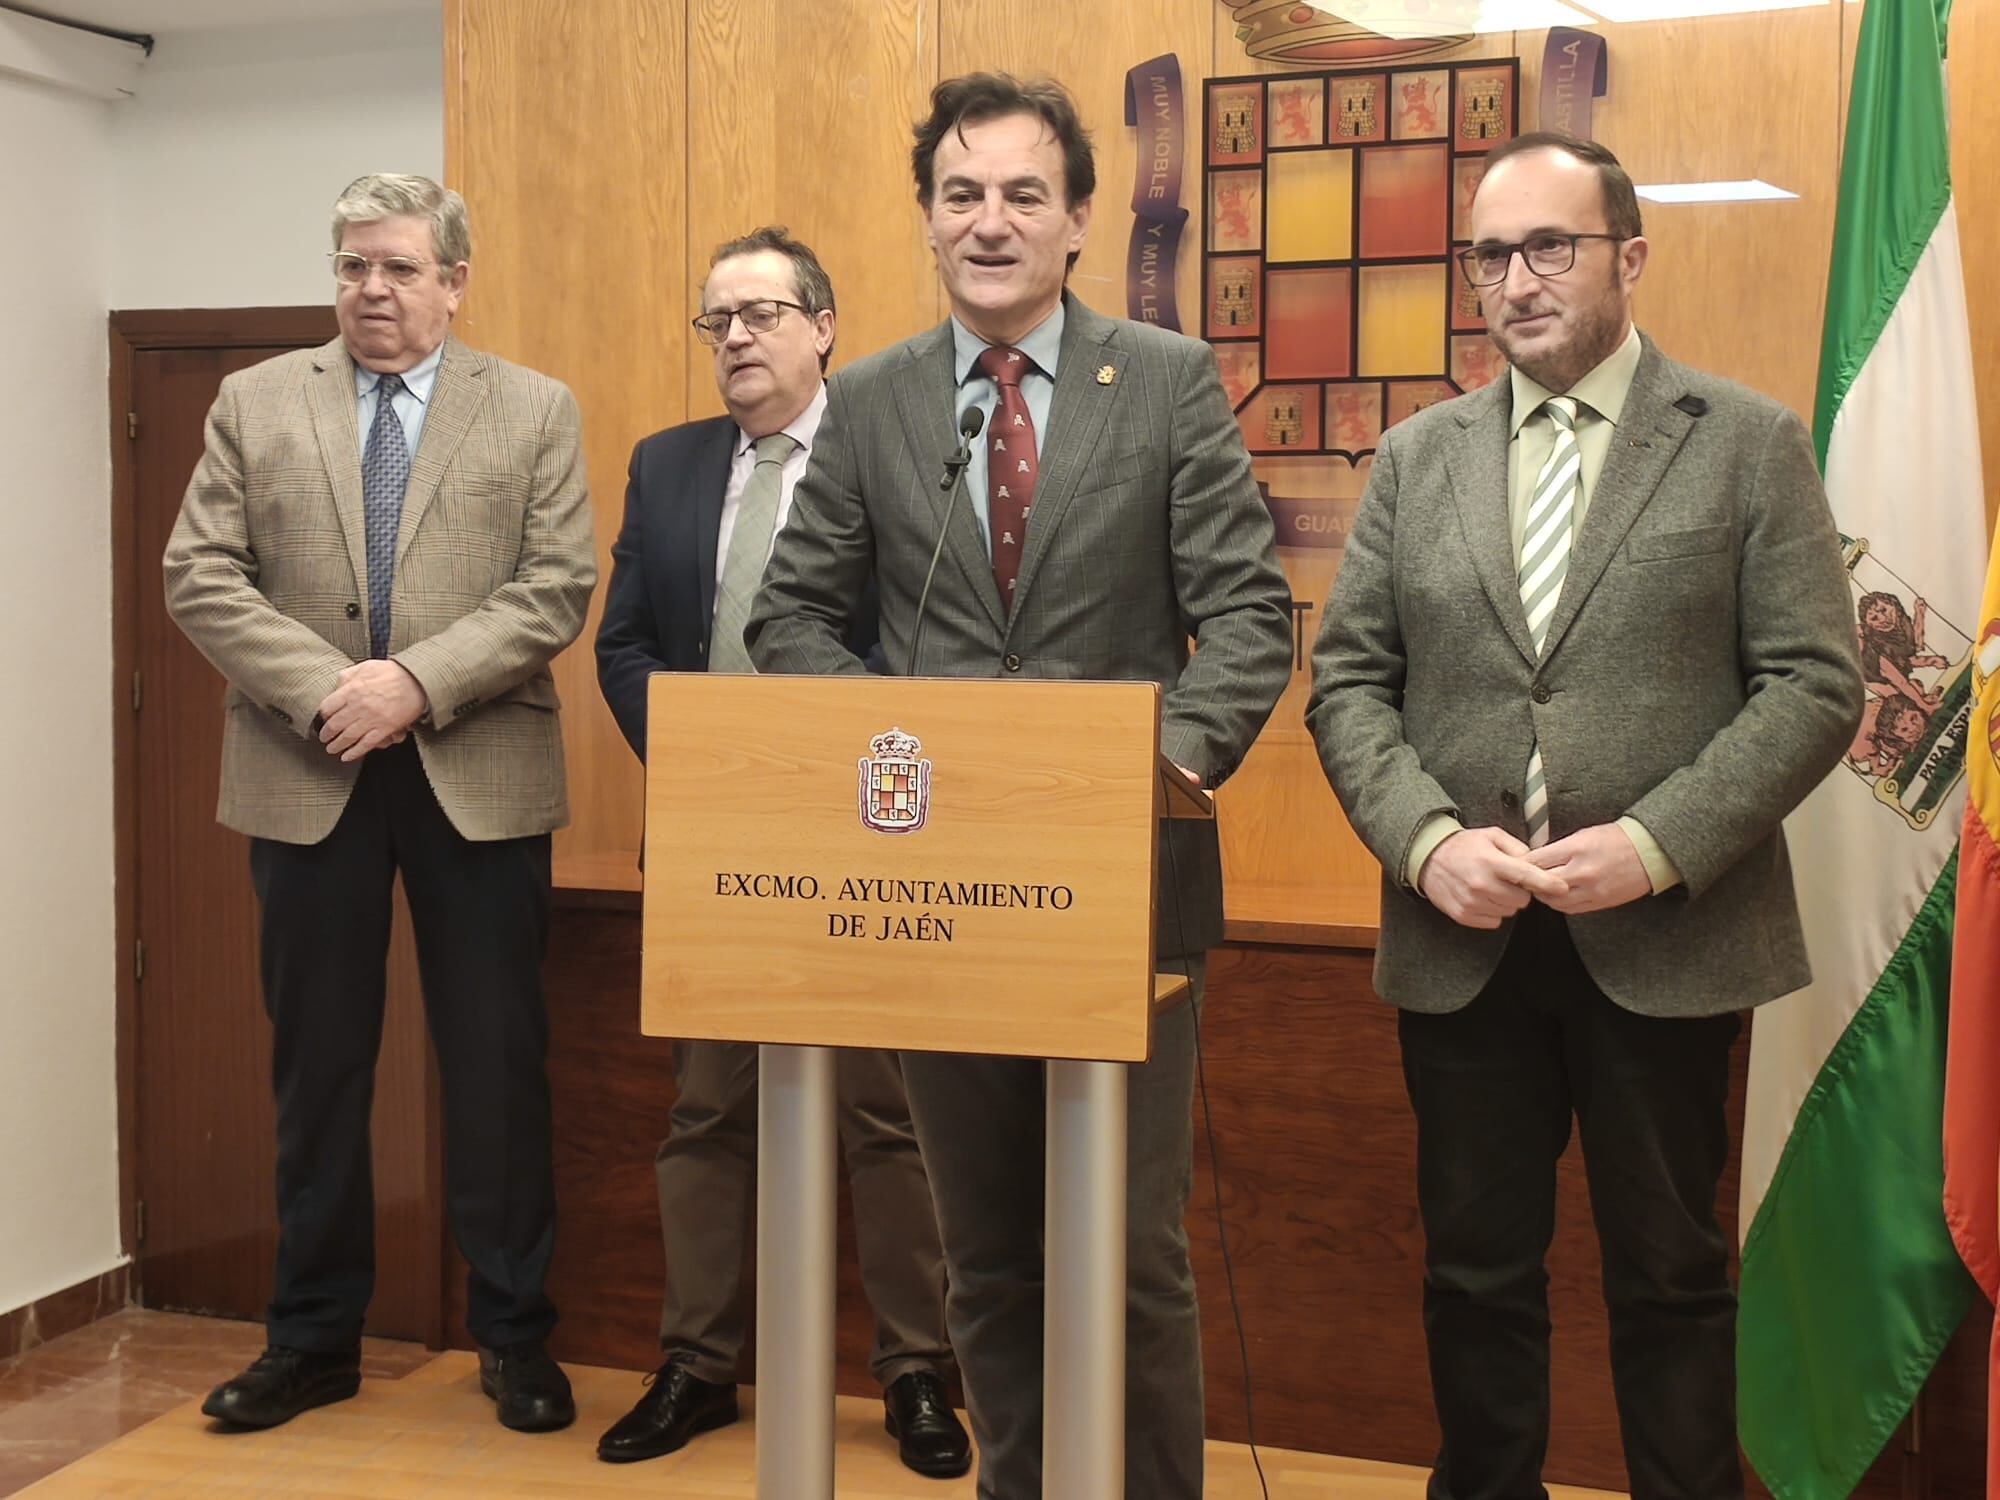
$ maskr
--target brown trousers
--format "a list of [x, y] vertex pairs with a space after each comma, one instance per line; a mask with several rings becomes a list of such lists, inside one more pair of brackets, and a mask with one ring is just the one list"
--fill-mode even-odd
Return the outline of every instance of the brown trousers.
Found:
[[[733, 1383], [746, 1337], [746, 1258], [754, 1240], [758, 1097], [758, 1049], [750, 1044], [694, 1041], [675, 1047], [676, 1102], [670, 1114], [670, 1134], [658, 1149], [655, 1166], [668, 1273], [661, 1329], [661, 1348], [701, 1380]], [[943, 1260], [930, 1187], [913, 1128], [898, 1055], [876, 1050], [842, 1050], [837, 1061], [838, 1126], [852, 1191], [862, 1281], [876, 1320], [870, 1371], [884, 1387], [911, 1371], [930, 1370], [948, 1378], [954, 1361], [945, 1328]]]

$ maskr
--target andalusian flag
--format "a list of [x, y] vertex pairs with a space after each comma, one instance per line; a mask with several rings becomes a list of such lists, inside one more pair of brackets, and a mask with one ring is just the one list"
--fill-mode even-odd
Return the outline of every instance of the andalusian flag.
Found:
[[1743, 1447], [1778, 1500], [1844, 1500], [1897, 1426], [1968, 1307], [1972, 1285], [1945, 1224], [1942, 1126], [1956, 875], [1972, 709], [1973, 631], [1978, 628], [1985, 517], [1963, 274], [1949, 172], [1943, 61], [1949, 0], [1866, 0], [1847, 124], [1814, 427], [1835, 520], [1844, 539], [1868, 696], [1866, 717], [1845, 761], [1787, 824], [1815, 978], [1812, 987], [1755, 1013], [1743, 1171], [1739, 1405]]
[[[1969, 799], [1962, 838], [1945, 1115], [1945, 1213], [1963, 1259], [1989, 1300], [2000, 1300], [2000, 545], [1996, 545], [1988, 574], [1974, 667], [1974, 704], [1968, 754]], [[1988, 1494], [2000, 1497], [2000, 1326], [1997, 1322], [1989, 1371]]]

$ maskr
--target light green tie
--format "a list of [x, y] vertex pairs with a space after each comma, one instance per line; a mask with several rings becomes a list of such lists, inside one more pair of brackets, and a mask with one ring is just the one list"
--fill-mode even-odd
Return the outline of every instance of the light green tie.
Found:
[[[1575, 429], [1576, 401], [1560, 396], [1542, 404], [1555, 429], [1553, 445], [1537, 479], [1526, 522], [1519, 567], [1520, 592], [1536, 656], [1542, 654], [1569, 564], [1576, 502], [1581, 490], [1581, 456]], [[1539, 741], [1532, 743], [1526, 773], [1523, 806], [1530, 847], [1541, 847], [1549, 841], [1549, 806]]]
[[781, 489], [782, 465], [801, 445], [788, 434], [780, 432], [755, 440], [755, 465], [740, 497], [725, 561], [718, 582], [709, 656], [709, 670], [720, 672], [754, 672], [743, 638], [751, 606], [770, 554]]

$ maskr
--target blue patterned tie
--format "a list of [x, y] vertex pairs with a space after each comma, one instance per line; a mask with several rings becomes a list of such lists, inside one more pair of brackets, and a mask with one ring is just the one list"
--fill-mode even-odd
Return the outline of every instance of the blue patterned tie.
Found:
[[367, 564], [371, 656], [386, 658], [390, 632], [390, 604], [396, 544], [403, 501], [411, 466], [405, 431], [393, 408], [393, 398], [407, 388], [399, 374], [382, 375], [377, 387], [377, 407], [364, 452], [362, 471]]

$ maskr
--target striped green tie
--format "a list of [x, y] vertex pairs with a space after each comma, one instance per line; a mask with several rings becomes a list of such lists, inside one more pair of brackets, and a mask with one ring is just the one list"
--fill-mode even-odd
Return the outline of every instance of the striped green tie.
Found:
[[[1576, 402], [1561, 396], [1542, 405], [1555, 428], [1553, 445], [1537, 479], [1528, 512], [1519, 566], [1520, 593], [1536, 655], [1541, 655], [1569, 564], [1576, 502], [1581, 490], [1581, 457], [1575, 430]], [[1539, 742], [1532, 743], [1527, 767], [1523, 805], [1530, 848], [1545, 845], [1549, 838], [1549, 807]]]

